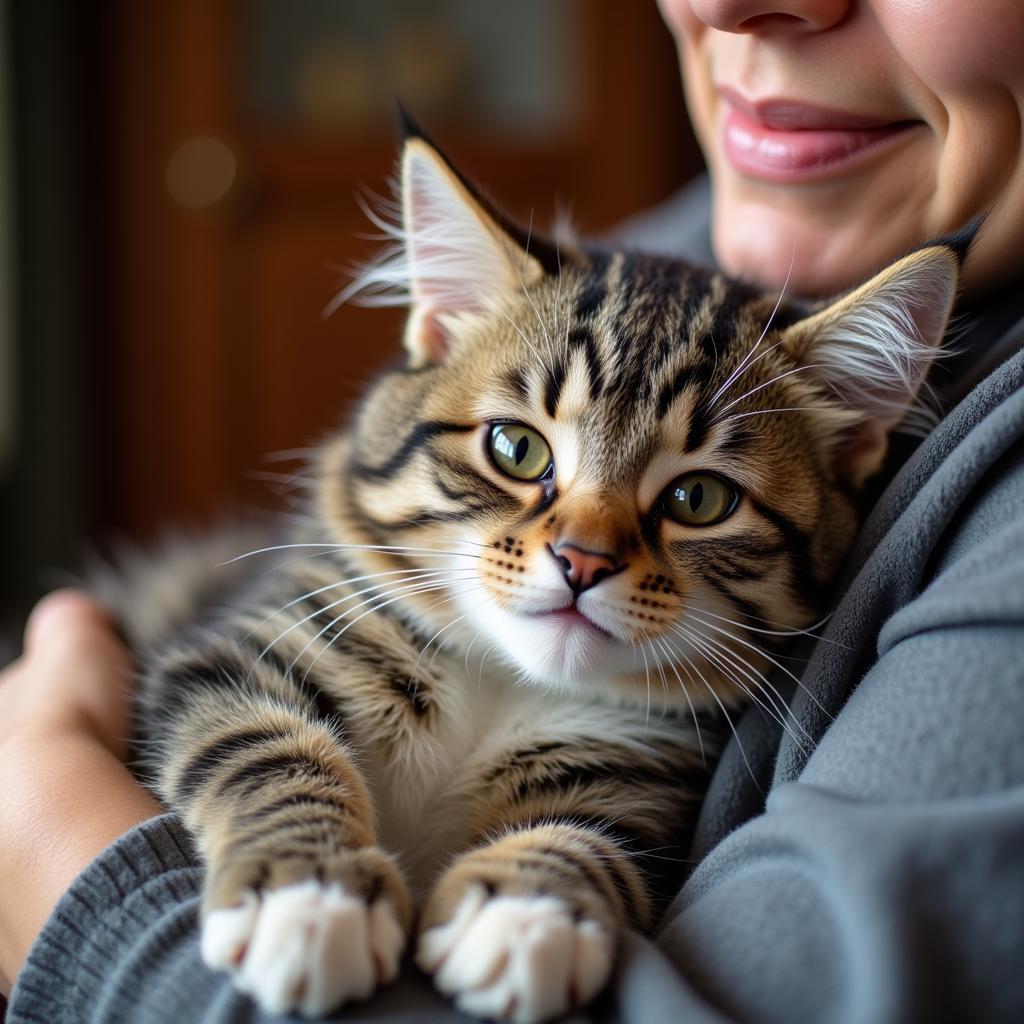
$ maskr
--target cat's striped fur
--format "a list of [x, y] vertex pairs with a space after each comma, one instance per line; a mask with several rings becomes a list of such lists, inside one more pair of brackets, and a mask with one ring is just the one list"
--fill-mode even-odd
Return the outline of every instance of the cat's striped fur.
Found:
[[[627, 253], [531, 247], [477, 198], [424, 140], [412, 138], [403, 157], [403, 269], [369, 271], [364, 286], [404, 282], [410, 289], [409, 363], [376, 382], [350, 430], [322, 446], [304, 521], [281, 538], [274, 569], [251, 574], [225, 602], [147, 660], [141, 690], [142, 747], [160, 795], [183, 814], [209, 866], [204, 903], [204, 955], [270, 1008], [316, 1014], [393, 977], [419, 905], [418, 961], [463, 1008], [483, 1016], [541, 1020], [593, 995], [607, 978], [619, 929], [651, 927], [661, 896], [681, 874], [689, 832], [722, 736], [719, 709], [752, 698], [777, 717], [785, 712], [768, 679], [772, 640], [814, 622], [856, 526], [856, 489], [884, 455], [884, 433], [915, 392], [948, 316], [959, 265], [956, 250], [942, 243], [914, 253], [862, 289], [811, 316], [754, 289], [684, 263]], [[665, 515], [665, 486], [698, 469], [736, 484], [736, 511], [709, 527], [686, 527]], [[525, 422], [548, 442], [554, 465], [546, 479], [526, 483], [504, 475], [486, 452], [493, 425]], [[575, 586], [559, 553], [565, 543], [608, 566], [585, 587]]]

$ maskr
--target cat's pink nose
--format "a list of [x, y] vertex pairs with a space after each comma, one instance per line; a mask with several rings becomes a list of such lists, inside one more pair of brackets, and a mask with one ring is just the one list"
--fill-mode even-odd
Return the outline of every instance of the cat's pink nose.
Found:
[[596, 585], [609, 576], [617, 572], [620, 567], [614, 557], [608, 553], [592, 551], [564, 543], [549, 549], [560, 566], [567, 581], [574, 592], [578, 594]]

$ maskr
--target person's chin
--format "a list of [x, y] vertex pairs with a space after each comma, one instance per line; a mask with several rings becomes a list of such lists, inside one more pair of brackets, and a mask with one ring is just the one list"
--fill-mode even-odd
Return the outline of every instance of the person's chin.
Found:
[[857, 284], [892, 259], [926, 239], [936, 192], [934, 176], [923, 172], [934, 158], [930, 138], [921, 125], [858, 159], [818, 175], [759, 174], [758, 168], [735, 165], [719, 135], [712, 156], [713, 198], [712, 237], [716, 258], [725, 271], [765, 288], [809, 297], [833, 295]]
[[838, 177], [812, 182], [772, 182], [755, 179], [732, 167], [723, 155], [713, 165], [712, 240], [717, 262], [726, 272], [771, 290], [781, 290], [785, 283], [788, 294], [810, 297], [833, 295], [864, 280], [891, 259], [921, 242], [928, 235], [929, 207], [935, 193], [926, 177], [908, 172], [903, 154], [894, 154], [892, 159], [852, 170]]

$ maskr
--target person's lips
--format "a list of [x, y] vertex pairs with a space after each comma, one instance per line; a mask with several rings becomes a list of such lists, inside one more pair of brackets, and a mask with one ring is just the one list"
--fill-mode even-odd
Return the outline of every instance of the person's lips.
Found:
[[718, 89], [728, 105], [723, 125], [723, 141], [725, 154], [734, 167], [742, 173], [769, 181], [798, 182], [815, 180], [838, 174], [889, 145], [921, 123], [913, 120], [894, 120], [823, 108], [788, 99], [772, 99], [753, 103], [726, 86]]

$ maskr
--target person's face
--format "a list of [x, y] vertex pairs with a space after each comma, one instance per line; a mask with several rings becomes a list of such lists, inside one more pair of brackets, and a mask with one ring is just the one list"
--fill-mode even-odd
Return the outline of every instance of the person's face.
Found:
[[958, 228], [980, 213], [992, 210], [966, 269], [967, 287], [980, 291], [1024, 266], [1024, 3], [1019, 0], [658, 0], [662, 13], [678, 42], [691, 113], [713, 180], [713, 239], [717, 258], [726, 270], [768, 286], [780, 287], [793, 260], [791, 290], [810, 295], [837, 291], [868, 276], [881, 265], [923, 241]]

